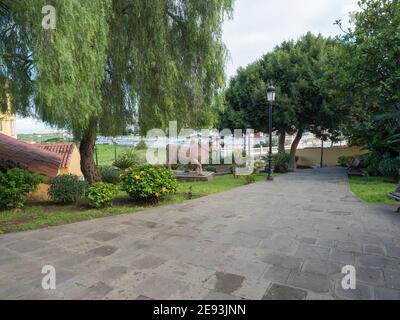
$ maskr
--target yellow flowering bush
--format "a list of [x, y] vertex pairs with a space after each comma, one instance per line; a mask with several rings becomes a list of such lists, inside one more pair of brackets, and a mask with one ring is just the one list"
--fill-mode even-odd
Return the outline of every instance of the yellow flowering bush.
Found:
[[122, 174], [122, 189], [130, 195], [133, 199], [148, 202], [156, 202], [163, 197], [172, 194], [176, 193], [178, 185], [175, 175], [170, 169], [162, 168], [150, 165], [146, 165], [142, 166], [136, 166], [131, 168], [126, 172]]

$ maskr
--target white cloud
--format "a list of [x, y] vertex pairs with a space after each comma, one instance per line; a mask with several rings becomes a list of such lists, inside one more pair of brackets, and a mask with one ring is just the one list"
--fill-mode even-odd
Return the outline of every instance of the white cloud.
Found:
[[334, 25], [335, 20], [342, 19], [345, 23], [347, 20], [347, 13], [358, 9], [357, 0], [304, 0], [300, 1], [296, 0], [236, 0], [235, 6], [234, 19], [225, 23], [224, 28], [224, 40], [230, 53], [231, 59], [227, 64], [227, 70], [228, 76], [234, 75], [238, 67], [247, 65], [253, 62], [282, 42], [286, 40], [295, 39], [309, 31], [316, 33], [321, 33], [327, 36], [333, 36], [340, 33], [340, 29]]

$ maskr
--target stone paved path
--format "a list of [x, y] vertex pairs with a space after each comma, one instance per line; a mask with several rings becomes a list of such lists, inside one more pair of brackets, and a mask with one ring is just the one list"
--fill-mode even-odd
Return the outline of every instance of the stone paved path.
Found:
[[[345, 172], [341, 169], [304, 170], [277, 178], [273, 183], [260, 183], [178, 205], [148, 210], [144, 212], [23, 233], [0, 236], [0, 299], [263, 299], [400, 299], [400, 215], [394, 213], [393, 206], [365, 206], [350, 193]], [[346, 265], [355, 265], [357, 272], [357, 291], [345, 291], [341, 289], [341, 268]], [[57, 272], [57, 290], [48, 293], [41, 289], [42, 265], [53, 265]]]

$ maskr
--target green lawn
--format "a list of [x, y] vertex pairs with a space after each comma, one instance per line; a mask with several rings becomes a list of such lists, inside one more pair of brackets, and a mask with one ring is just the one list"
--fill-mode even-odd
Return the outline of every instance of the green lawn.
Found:
[[98, 164], [101, 166], [106, 165], [111, 165], [114, 163], [115, 159], [115, 150], [117, 154], [117, 157], [121, 154], [127, 149], [130, 147], [126, 146], [117, 145], [115, 149], [115, 145], [96, 145], [97, 151], [98, 160]]
[[[88, 208], [85, 203], [71, 206], [61, 206], [50, 203], [37, 202], [35, 203], [28, 203], [26, 207], [21, 210], [0, 212], [0, 234], [41, 228], [104, 217], [136, 212], [144, 210], [145, 206], [135, 204], [121, 191], [118, 196], [113, 207], [99, 210]], [[245, 176], [235, 180], [231, 174], [226, 176], [215, 177], [213, 181], [209, 182], [181, 183], [179, 187], [177, 194], [169, 197], [161, 201], [157, 206], [179, 203], [189, 200], [189, 192], [191, 186], [193, 198], [197, 198], [212, 194], [229, 190], [246, 184]], [[257, 181], [261, 181], [265, 179], [265, 175], [257, 175]]]
[[387, 196], [396, 189], [397, 185], [396, 183], [387, 181], [387, 178], [379, 177], [351, 177], [350, 180], [350, 185], [352, 192], [358, 196], [362, 200], [367, 203], [385, 204], [392, 205], [398, 204], [399, 203]]

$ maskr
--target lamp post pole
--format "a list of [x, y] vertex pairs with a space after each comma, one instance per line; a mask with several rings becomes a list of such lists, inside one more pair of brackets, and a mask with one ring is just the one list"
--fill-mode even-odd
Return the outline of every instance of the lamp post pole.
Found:
[[273, 157], [272, 144], [273, 139], [272, 138], [272, 123], [273, 125], [272, 117], [272, 113], [273, 107], [272, 102], [271, 100], [269, 107], [269, 147], [268, 166], [268, 176], [267, 180], [269, 181], [273, 181], [273, 172], [272, 167]]
[[273, 173], [272, 164], [273, 160], [272, 143], [272, 134], [273, 118], [272, 120], [273, 114], [273, 103], [275, 100], [276, 90], [274, 86], [270, 85], [267, 90], [267, 99], [269, 103], [269, 147], [268, 164], [268, 168], [266, 168], [267, 173], [268, 171], [267, 181], [273, 181]]

